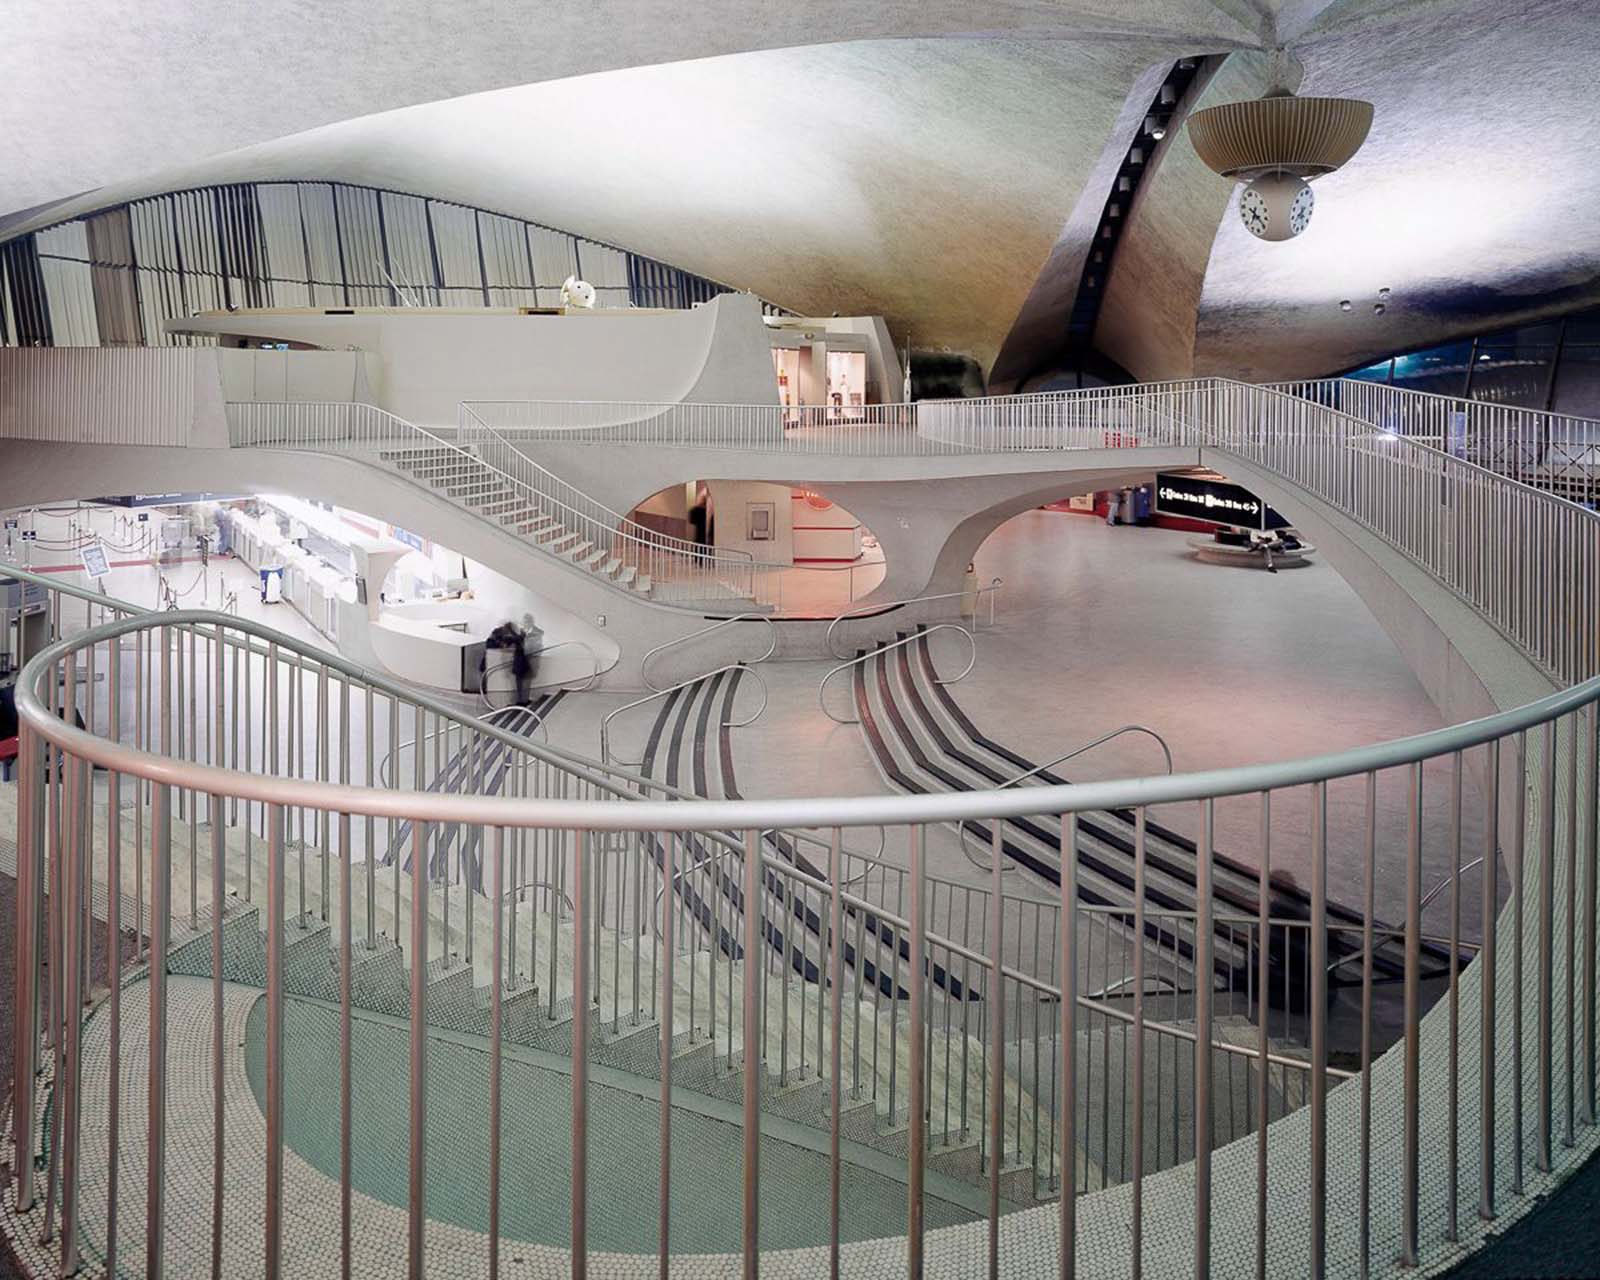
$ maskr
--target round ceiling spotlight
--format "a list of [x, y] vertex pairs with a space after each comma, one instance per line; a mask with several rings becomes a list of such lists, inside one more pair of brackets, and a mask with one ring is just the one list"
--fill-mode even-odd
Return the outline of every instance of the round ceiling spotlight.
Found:
[[1372, 104], [1354, 99], [1296, 97], [1288, 94], [1274, 94], [1260, 99], [1222, 104], [1192, 113], [1187, 122], [1190, 139], [1202, 161], [1220, 175], [1248, 182], [1240, 201], [1240, 216], [1248, 230], [1259, 238], [1280, 241], [1299, 235], [1308, 226], [1315, 202], [1308, 181], [1338, 169], [1351, 158], [1367, 138], [1373, 115]]

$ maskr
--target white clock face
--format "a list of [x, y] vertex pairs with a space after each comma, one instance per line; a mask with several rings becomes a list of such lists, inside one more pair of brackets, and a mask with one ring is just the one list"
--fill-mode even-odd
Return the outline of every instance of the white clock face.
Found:
[[1308, 184], [1297, 194], [1290, 208], [1289, 223], [1291, 236], [1297, 236], [1305, 230], [1310, 221], [1314, 206], [1315, 198], [1311, 188]]
[[1263, 238], [1267, 235], [1270, 220], [1268, 204], [1263, 195], [1252, 187], [1246, 187], [1241, 195], [1239, 208], [1242, 221], [1251, 234]]

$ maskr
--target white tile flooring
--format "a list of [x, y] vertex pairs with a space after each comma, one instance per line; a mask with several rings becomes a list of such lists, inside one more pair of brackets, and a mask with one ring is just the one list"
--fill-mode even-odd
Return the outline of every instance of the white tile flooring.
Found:
[[[1017, 517], [992, 535], [976, 557], [980, 581], [1003, 577], [994, 628], [979, 630], [977, 667], [951, 692], [983, 731], [1041, 763], [1124, 723], [1148, 724], [1169, 742], [1179, 772], [1322, 754], [1436, 729], [1444, 722], [1399, 653], [1359, 598], [1326, 563], [1277, 573], [1200, 563], [1189, 554], [1186, 532], [1117, 527], [1080, 515], [1036, 510]], [[771, 661], [759, 669], [770, 690], [769, 708], [755, 724], [732, 732], [741, 791], [752, 798], [866, 794], [885, 790], [857, 726], [836, 724], [818, 708], [816, 686], [833, 662]], [[1329, 788], [1329, 893], [1338, 900], [1360, 904], [1364, 787], [1358, 780]], [[1074, 781], [1108, 780], [1159, 771], [1161, 754], [1147, 738], [1130, 735], [1063, 768]], [[1272, 867], [1302, 877], [1309, 871], [1309, 799], [1303, 791], [1274, 799]], [[1403, 867], [1406, 797], [1402, 775], [1379, 780], [1377, 879], [1381, 894]], [[1425, 888], [1449, 874], [1448, 769], [1430, 766], [1425, 777]], [[632, 698], [612, 693], [571, 697], [550, 723], [552, 742], [579, 751], [598, 753], [597, 717]], [[1217, 803], [1216, 847], [1253, 866], [1259, 841], [1259, 800], [1248, 796]], [[617, 754], [636, 759], [654, 709], [646, 706], [613, 723]], [[1463, 862], [1480, 851], [1480, 800], [1470, 772], [1464, 783]], [[981, 878], [950, 841], [932, 840], [934, 870], [954, 878]], [[1200, 834], [1197, 806], [1166, 806], [1158, 820], [1192, 836]], [[941, 669], [958, 670], [966, 655], [958, 639], [945, 634], [934, 641]], [[1477, 886], [1475, 873], [1463, 878], [1464, 933], [1477, 936]], [[1443, 927], [1450, 897], [1445, 892], [1430, 905], [1429, 923]], [[829, 690], [842, 709], [848, 695], [841, 678]], [[751, 691], [741, 694], [740, 708], [756, 705]]]

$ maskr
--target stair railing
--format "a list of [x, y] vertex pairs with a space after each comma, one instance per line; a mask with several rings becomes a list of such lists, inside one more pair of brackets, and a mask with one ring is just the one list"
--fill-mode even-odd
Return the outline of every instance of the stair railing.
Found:
[[[465, 408], [454, 442], [373, 405], [355, 402], [230, 402], [226, 405], [232, 447], [271, 447], [360, 454], [375, 462], [386, 447], [420, 446], [441, 451], [454, 467], [453, 483], [439, 491], [454, 505], [490, 520], [469, 497], [450, 495], [448, 487], [468, 489], [475, 482], [488, 482], [476, 492], [502, 490], [526, 503], [530, 510], [558, 520], [567, 531], [656, 583], [692, 593], [679, 603], [722, 597], [777, 602], [783, 566], [756, 561], [749, 552], [712, 547], [659, 533], [604, 505], [526, 457]], [[559, 561], [564, 558], [532, 538], [516, 537]], [[403, 477], [406, 470], [390, 463], [385, 466]]]
[[745, 612], [717, 622], [712, 625], [685, 636], [671, 639], [655, 646], [646, 653], [640, 661], [640, 678], [647, 688], [656, 693], [666, 692], [661, 687], [654, 684], [648, 673], [649, 664], [654, 657], [672, 648], [698, 640], [733, 624], [754, 621], [764, 623], [768, 632], [768, 645], [764, 652], [754, 657], [741, 660], [745, 666], [752, 667], [770, 659], [776, 651], [778, 637], [777, 628], [767, 613]]
[[752, 554], [735, 549], [719, 548], [658, 532], [601, 503], [534, 461], [475, 413], [469, 405], [460, 406], [458, 439], [485, 464], [514, 485], [518, 492], [567, 512], [581, 535], [657, 582], [689, 585], [693, 589], [726, 588], [739, 597], [772, 603], [778, 600], [781, 565], [756, 561]]
[[998, 590], [1004, 585], [1002, 578], [994, 577], [989, 583], [971, 590], [938, 593], [892, 601], [872, 602], [844, 611], [831, 620], [824, 636], [825, 646], [834, 658], [845, 659], [852, 655], [839, 651], [834, 645], [834, 633], [841, 623], [860, 618], [873, 617], [908, 605], [954, 599], [972, 598], [974, 606], [969, 629], [975, 630], [977, 609], [984, 595], [988, 595], [989, 611], [989, 626], [993, 628], [995, 617], [995, 600]]
[[961, 635], [970, 647], [970, 655], [965, 667], [955, 676], [937, 678], [937, 683], [944, 685], [958, 682], [972, 671], [976, 662], [976, 646], [972, 636], [964, 627], [946, 623], [933, 626], [917, 633], [871, 649], [834, 667], [823, 676], [817, 688], [818, 704], [828, 717], [841, 724], [859, 724], [858, 717], [844, 718], [837, 715], [826, 705], [825, 692], [829, 682], [837, 676], [873, 658], [942, 631], [949, 631]]
[[[996, 784], [994, 789], [1003, 790], [1044, 774], [1056, 766], [1127, 734], [1144, 734], [1154, 739], [1162, 751], [1166, 775], [1173, 773], [1173, 758], [1168, 744], [1160, 734], [1144, 725], [1132, 724], [1120, 727], [1086, 743], [1072, 749], [1046, 762]], [[990, 858], [975, 855], [971, 846], [972, 833], [965, 825], [957, 824], [963, 852], [972, 864], [984, 870], [990, 870]], [[1003, 870], [1009, 872], [1016, 869], [1015, 862], [1005, 857]]]
[[[610, 751], [610, 724], [618, 716], [727, 672], [746, 671], [754, 678], [761, 691], [761, 702], [755, 711], [743, 719], [720, 722], [727, 728], [747, 727], [761, 717], [768, 705], [768, 687], [759, 673], [741, 661], [725, 665], [701, 676], [693, 677], [667, 688], [658, 690], [614, 709], [602, 718], [599, 733], [601, 762], [608, 765], [613, 763]], [[643, 761], [618, 762], [633, 767], [639, 766]]]

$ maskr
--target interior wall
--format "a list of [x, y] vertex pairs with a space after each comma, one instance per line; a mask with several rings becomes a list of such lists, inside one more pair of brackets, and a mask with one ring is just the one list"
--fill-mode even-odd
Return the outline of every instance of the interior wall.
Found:
[[[749, 552], [756, 560], [771, 563], [792, 564], [794, 556], [793, 518], [790, 486], [764, 482], [721, 480], [708, 481], [714, 518], [713, 541], [717, 549]], [[768, 541], [751, 540], [748, 536], [748, 506], [757, 503], [771, 504], [773, 511], [773, 538]]]

